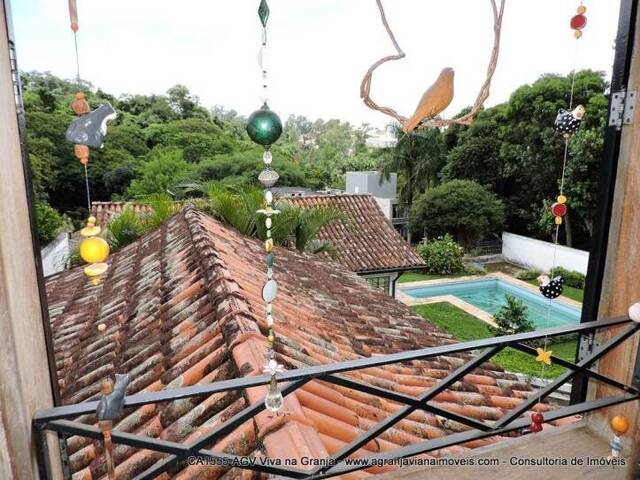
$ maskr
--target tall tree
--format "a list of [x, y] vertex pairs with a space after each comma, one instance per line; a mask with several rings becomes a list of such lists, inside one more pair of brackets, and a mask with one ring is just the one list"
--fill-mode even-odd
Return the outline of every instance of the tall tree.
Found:
[[[416, 195], [420, 192], [436, 184], [438, 177], [438, 173], [441, 169], [445, 160], [445, 147], [442, 136], [439, 130], [433, 129], [417, 131], [410, 134], [405, 134], [400, 127], [396, 125], [395, 129], [398, 140], [396, 146], [388, 151], [386, 156], [382, 157], [381, 172], [383, 177], [388, 179], [390, 174], [396, 172], [401, 175], [399, 193], [399, 201], [410, 210]], [[412, 236], [412, 228], [409, 224], [407, 241], [411, 244]]]

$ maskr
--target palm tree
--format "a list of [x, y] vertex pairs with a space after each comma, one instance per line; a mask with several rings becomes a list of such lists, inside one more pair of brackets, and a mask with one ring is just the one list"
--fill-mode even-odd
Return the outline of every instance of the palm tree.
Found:
[[[274, 243], [293, 247], [302, 252], [317, 253], [334, 251], [331, 242], [318, 240], [316, 236], [322, 227], [338, 220], [344, 220], [344, 214], [334, 207], [325, 206], [306, 208], [295, 206], [285, 201], [281, 200], [276, 202], [275, 208], [281, 212], [273, 217], [272, 236]], [[264, 207], [264, 199], [262, 190], [256, 187], [243, 187], [233, 190], [215, 185], [208, 185], [208, 194], [214, 215], [244, 235], [257, 237], [262, 240], [266, 239], [265, 216], [256, 212]]]
[[[419, 130], [407, 135], [398, 124], [394, 128], [397, 140], [396, 146], [390, 149], [383, 158], [381, 165], [381, 178], [388, 179], [391, 173], [400, 173], [403, 181], [400, 185], [398, 196], [402, 205], [411, 210], [413, 199], [416, 193], [433, 186], [437, 183], [437, 175], [445, 162], [446, 151], [441, 132], [437, 129]], [[407, 240], [411, 244], [411, 226], [407, 225]]]
[[166, 220], [175, 214], [179, 208], [179, 204], [175, 202], [166, 194], [155, 194], [147, 197], [142, 202], [149, 207], [149, 212], [144, 214], [136, 213], [133, 208], [127, 206], [119, 215], [110, 220], [106, 228], [104, 235], [110, 246], [113, 252], [131, 243], [144, 234], [157, 228]]

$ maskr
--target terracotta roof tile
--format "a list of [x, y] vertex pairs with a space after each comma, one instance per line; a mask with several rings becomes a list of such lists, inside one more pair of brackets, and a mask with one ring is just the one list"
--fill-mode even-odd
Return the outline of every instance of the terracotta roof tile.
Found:
[[[55, 357], [64, 404], [97, 399], [101, 379], [116, 372], [131, 372], [130, 394], [262, 374], [266, 344], [262, 291], [264, 255], [261, 242], [242, 236], [189, 206], [154, 231], [109, 257], [110, 267], [102, 285], [92, 285], [78, 268], [49, 277], [46, 284], [54, 342]], [[322, 257], [276, 248], [279, 294], [275, 303], [278, 359], [289, 369], [444, 344], [454, 340], [386, 294], [367, 287], [359, 276]], [[323, 458], [402, 407], [398, 404], [337, 385], [313, 381], [285, 398], [286, 416], [274, 417], [265, 411], [211, 448], [239, 454], [283, 458]], [[185, 443], [201, 436], [252, 402], [260, 401], [267, 389], [264, 385], [239, 392], [225, 392], [126, 410], [116, 428]], [[485, 364], [436, 397], [434, 405], [484, 421], [493, 421], [534, 390], [492, 364]], [[470, 358], [468, 353], [351, 372], [350, 377], [395, 391], [418, 395]], [[417, 410], [353, 455], [392, 450], [398, 446], [465, 430], [466, 426]], [[74, 479], [105, 477], [101, 443], [72, 436], [68, 442]], [[147, 468], [163, 455], [116, 445], [119, 478], [127, 479]], [[187, 480], [206, 478], [251, 478], [237, 469], [225, 470], [211, 466], [181, 466], [163, 477]], [[343, 478], [364, 478], [378, 469], [350, 474]], [[77, 420], [95, 424], [95, 415], [86, 415]], [[103, 334], [96, 327], [102, 322], [108, 326]]]
[[403, 269], [422, 266], [423, 261], [400, 235], [386, 217], [372, 196], [367, 194], [344, 194], [340, 195], [325, 195], [290, 197], [284, 200], [295, 205], [309, 208], [319, 206], [333, 207], [344, 213], [346, 218], [323, 226], [316, 237], [321, 240], [327, 240], [332, 243], [336, 251], [335, 255], [337, 260], [351, 270], [360, 273], [381, 270]]
[[[282, 200], [292, 204], [308, 208], [318, 206], [328, 206], [336, 208], [346, 216], [344, 220], [334, 222], [322, 228], [317, 235], [317, 239], [330, 241], [335, 249], [335, 259], [351, 270], [360, 273], [385, 270], [405, 269], [423, 266], [423, 261], [400, 235], [386, 217], [372, 196], [367, 194], [341, 194], [339, 195], [314, 195], [298, 197], [287, 197]], [[127, 208], [132, 209], [135, 213], [143, 215], [150, 213], [151, 209], [148, 205], [132, 202], [92, 202], [92, 214], [96, 217], [98, 225], [106, 225], [108, 221], [121, 213]]]

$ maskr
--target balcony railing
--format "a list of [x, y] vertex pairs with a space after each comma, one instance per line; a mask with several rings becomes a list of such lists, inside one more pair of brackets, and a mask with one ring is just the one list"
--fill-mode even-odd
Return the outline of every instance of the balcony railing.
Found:
[[[530, 425], [530, 420], [520, 416], [577, 375], [603, 383], [620, 390], [620, 394], [572, 404], [545, 413], [545, 423], [622, 403], [640, 399], [639, 385], [627, 385], [591, 370], [591, 366], [608, 352], [635, 334], [640, 328], [640, 324], [632, 322], [626, 316], [545, 330], [460, 343], [286, 371], [278, 376], [283, 395], [289, 394], [313, 379], [346, 387], [405, 405], [332, 455], [320, 466], [309, 471], [261, 462], [244, 461], [244, 457], [211, 451], [207, 448], [265, 409], [263, 401], [252, 404], [194, 442], [185, 444], [113, 430], [112, 442], [159, 452], [167, 455], [135, 478], [139, 480], [153, 479], [175, 467], [180, 460], [195, 456], [252, 470], [290, 478], [321, 479], [367, 468], [387, 461], [409, 457], [480, 439], [524, 429]], [[525, 343], [538, 339], [576, 334], [593, 338], [598, 331], [615, 329], [607, 341], [580, 354], [575, 363], [552, 356], [553, 363], [568, 370], [495, 422], [485, 423], [441, 408], [430, 402], [440, 393], [508, 346], [535, 356], [537, 351]], [[346, 377], [345, 373], [368, 368], [453, 354], [463, 352], [478, 352], [476, 356], [416, 397], [378, 387]], [[416, 410], [423, 410], [466, 425], [469, 430], [401, 447], [383, 454], [360, 457], [357, 464], [344, 462], [349, 456]], [[47, 459], [46, 431], [56, 432], [61, 439], [72, 434], [102, 440], [102, 434], [98, 427], [74, 421], [78, 416], [95, 412], [98, 401], [93, 401], [63, 406], [38, 412], [33, 421], [38, 453], [38, 460], [43, 478], [53, 479]], [[270, 377], [265, 375], [221, 381], [210, 384], [131, 395], [125, 398], [124, 407], [134, 407], [269, 384]], [[587, 388], [589, 382], [575, 382]], [[583, 342], [592, 345], [596, 342]]]

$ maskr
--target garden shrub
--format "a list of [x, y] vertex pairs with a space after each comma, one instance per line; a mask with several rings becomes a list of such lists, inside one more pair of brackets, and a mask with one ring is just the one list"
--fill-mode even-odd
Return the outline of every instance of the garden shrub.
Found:
[[579, 272], [575, 271], [570, 271], [561, 267], [555, 267], [551, 272], [551, 276], [554, 277], [559, 275], [563, 277], [565, 281], [565, 285], [576, 288], [580, 289], [584, 289], [585, 285], [585, 275]]
[[488, 271], [484, 267], [473, 264], [466, 264], [465, 267], [465, 273], [469, 275], [486, 275]]
[[542, 274], [543, 273], [539, 270], [535, 269], [529, 269], [527, 270], [521, 271], [521, 272], [517, 274], [517, 278], [524, 281], [528, 281], [538, 279], [536, 278]]
[[521, 300], [511, 295], [505, 294], [505, 303], [493, 317], [498, 327], [493, 329], [496, 335], [508, 335], [527, 332], [534, 330], [534, 326], [527, 316], [527, 308]]
[[448, 234], [435, 240], [419, 244], [416, 249], [418, 254], [422, 257], [429, 273], [448, 275], [460, 272], [465, 268], [463, 262], [464, 251], [462, 247], [454, 241], [452, 237]]
[[[584, 289], [585, 283], [585, 275], [576, 271], [570, 271], [562, 267], [555, 267], [549, 274], [550, 277], [561, 276], [565, 279], [565, 285], [579, 289]], [[534, 280], [544, 272], [536, 269], [529, 269], [518, 273], [517, 278], [521, 280], [528, 281]]]
[[65, 222], [61, 214], [47, 203], [39, 202], [35, 204], [37, 228], [39, 240], [42, 246], [47, 244], [54, 239], [64, 226]]
[[421, 231], [426, 231], [431, 235], [451, 234], [466, 247], [472, 247], [476, 241], [486, 236], [490, 233], [502, 231], [505, 219], [504, 203], [493, 193], [489, 191], [479, 184], [468, 180], [454, 180], [428, 189], [414, 200], [410, 213], [411, 223], [415, 228]]

